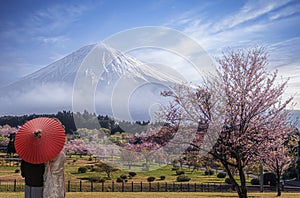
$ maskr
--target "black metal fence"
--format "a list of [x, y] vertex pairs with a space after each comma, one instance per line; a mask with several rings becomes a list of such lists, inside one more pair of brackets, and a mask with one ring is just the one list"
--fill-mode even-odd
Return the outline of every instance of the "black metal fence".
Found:
[[229, 192], [231, 188], [231, 185], [221, 184], [214, 184], [180, 183], [176, 182], [172, 183], [164, 182], [124, 182], [118, 183], [113, 181], [111, 182], [96, 183], [94, 182], [81, 182], [83, 181], [75, 182], [67, 181], [66, 188], [67, 192]]
[[[232, 187], [232, 185], [226, 184], [209, 183], [205, 184], [195, 183], [189, 183], [167, 182], [128, 182], [118, 183], [113, 181], [100, 183], [98, 182], [90, 182], [83, 180], [76, 181], [72, 181], [68, 180], [66, 183], [66, 191], [69, 192], [231, 192], [235, 190]], [[24, 180], [0, 180], [0, 192], [17, 192], [24, 191]], [[285, 186], [283, 191], [288, 192], [300, 192], [300, 187]], [[252, 185], [247, 187], [249, 192], [259, 192], [260, 190], [259, 186]], [[269, 192], [276, 191], [275, 187], [264, 186], [264, 191]]]
[[[68, 180], [66, 183], [66, 191], [69, 192], [227, 192], [231, 191], [231, 185], [223, 184], [203, 184], [195, 183], [161, 182], [122, 182], [120, 183], [112, 181], [113, 182], [89, 182], [82, 180], [76, 181], [72, 181]], [[24, 180], [0, 180], [0, 191], [5, 192], [9, 191], [13, 192], [24, 191]]]

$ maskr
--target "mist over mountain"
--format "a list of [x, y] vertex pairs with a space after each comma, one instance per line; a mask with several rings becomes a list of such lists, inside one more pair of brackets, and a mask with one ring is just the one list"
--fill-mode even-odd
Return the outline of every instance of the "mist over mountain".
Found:
[[[173, 75], [161, 68], [147, 65], [136, 59], [115, 50], [104, 45], [88, 45], [45, 67], [7, 86], [0, 89], [0, 103], [1, 115], [18, 115], [36, 113], [53, 113], [63, 110], [72, 110], [72, 106], [74, 89], [74, 83], [76, 80], [76, 76], [79, 76], [78, 72], [83, 62], [89, 54], [96, 50], [102, 60], [103, 68], [103, 73], [99, 74], [95, 74], [97, 65], [91, 65], [88, 69], [84, 70], [83, 75], [87, 76], [96, 82], [95, 99], [95, 109], [97, 114], [110, 115], [116, 114], [118, 118], [122, 119], [122, 115], [128, 114], [128, 112], [123, 113], [122, 111], [130, 111], [130, 118], [138, 120], [147, 120], [151, 118], [150, 112], [166, 100], [160, 96], [160, 92], [169, 88], [165, 83], [176, 81], [176, 74]], [[134, 90], [125, 89], [121, 86], [129, 86], [130, 83], [135, 85]], [[129, 109], [124, 109], [124, 100], [127, 105]], [[85, 94], [78, 96], [84, 100]], [[115, 109], [111, 108], [114, 103]]]

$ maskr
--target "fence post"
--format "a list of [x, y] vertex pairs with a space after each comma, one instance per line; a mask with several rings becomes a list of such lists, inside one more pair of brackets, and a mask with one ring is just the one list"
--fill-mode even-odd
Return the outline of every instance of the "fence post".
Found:
[[173, 182], [173, 192], [175, 192], [175, 182]]
[[82, 192], [82, 180], [80, 180], [80, 181], [79, 185], [80, 183], [79, 187], [79, 191]]
[[157, 191], [160, 192], [160, 183], [158, 181], [157, 186]]
[[124, 181], [122, 181], [122, 192], [124, 192]]
[[14, 181], [14, 192], [16, 192], [16, 178]]
[[149, 182], [149, 192], [151, 192], [151, 182]]
[[114, 181], [112, 181], [112, 192], [114, 192]]
[[194, 191], [197, 192], [197, 184], [195, 182], [194, 187]]
[[91, 192], [93, 192], [93, 181], [91, 181]]
[[183, 184], [181, 182], [180, 187], [180, 191], [183, 192]]
[[102, 183], [102, 192], [104, 192], [104, 180]]
[[165, 183], [165, 192], [169, 191], [168, 190], [168, 185], [166, 181]]
[[133, 193], [134, 189], [134, 184], [132, 180], [131, 186], [131, 190]]
[[67, 191], [70, 192], [70, 180], [68, 180], [68, 187]]
[[188, 183], [187, 186], [188, 190], [187, 188], [188, 192], [190, 192], [190, 183]]
[[140, 187], [141, 193], [143, 191], [143, 187], [142, 182], [140, 183]]

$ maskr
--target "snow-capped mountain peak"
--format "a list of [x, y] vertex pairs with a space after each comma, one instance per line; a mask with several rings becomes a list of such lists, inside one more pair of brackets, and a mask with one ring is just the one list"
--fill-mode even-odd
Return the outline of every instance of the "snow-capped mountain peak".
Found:
[[[97, 90], [101, 92], [101, 101], [98, 107], [106, 110], [101, 114], [109, 114], [113, 112], [109, 108], [111, 101], [112, 92], [116, 83], [120, 78], [142, 82], [142, 84], [149, 82], [170, 82], [174, 83], [179, 82], [178, 77], [163, 69], [148, 65], [128, 55], [118, 51], [106, 45], [101, 44], [99, 45], [90, 45], [83, 47], [61, 59], [31, 74], [24, 77], [18, 81], [7, 86], [0, 90], [0, 102], [1, 114], [17, 114], [40, 113], [51, 113], [63, 110], [72, 110], [72, 97], [74, 88], [74, 84], [79, 71], [87, 57], [97, 49], [100, 54], [101, 65], [92, 65], [84, 70], [84, 74], [92, 79], [94, 85], [98, 85]], [[148, 86], [142, 90], [143, 94], [135, 94], [147, 99], [137, 102], [131, 102], [131, 104], [139, 104], [143, 106], [144, 110], [139, 107], [133, 107], [137, 111], [148, 111], [146, 103], [151, 106], [151, 101], [157, 102], [163, 87], [156, 83]], [[103, 70], [101, 74], [97, 73], [96, 69], [102, 66]]]

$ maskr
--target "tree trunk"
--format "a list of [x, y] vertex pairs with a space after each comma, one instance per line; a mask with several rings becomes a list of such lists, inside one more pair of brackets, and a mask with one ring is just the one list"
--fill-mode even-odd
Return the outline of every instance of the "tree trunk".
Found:
[[247, 193], [246, 180], [244, 172], [242, 167], [239, 167], [239, 173], [241, 184], [241, 194], [239, 194], [239, 197], [242, 198], [247, 198]]
[[[239, 186], [234, 177], [228, 165], [229, 164], [224, 163], [226, 162], [221, 162], [226, 170], [227, 173], [232, 183], [232, 184], [237, 191], [239, 198], [247, 198], [247, 191], [246, 187], [245, 185], [244, 190], [242, 186], [243, 185]], [[244, 184], [245, 182], [245, 175], [244, 177]], [[243, 174], [244, 176], [244, 173]]]
[[281, 192], [280, 179], [280, 174], [278, 169], [277, 171], [276, 178], [277, 176], [276, 180], [277, 178], [277, 185], [276, 183], [277, 189], [277, 196], [281, 196]]
[[281, 196], [281, 192], [280, 185], [279, 183], [277, 190], [277, 196]]
[[276, 159], [276, 181], [277, 179], [276, 184], [277, 192], [277, 196], [281, 196], [281, 192], [280, 179], [281, 173], [279, 163], [277, 157]]

